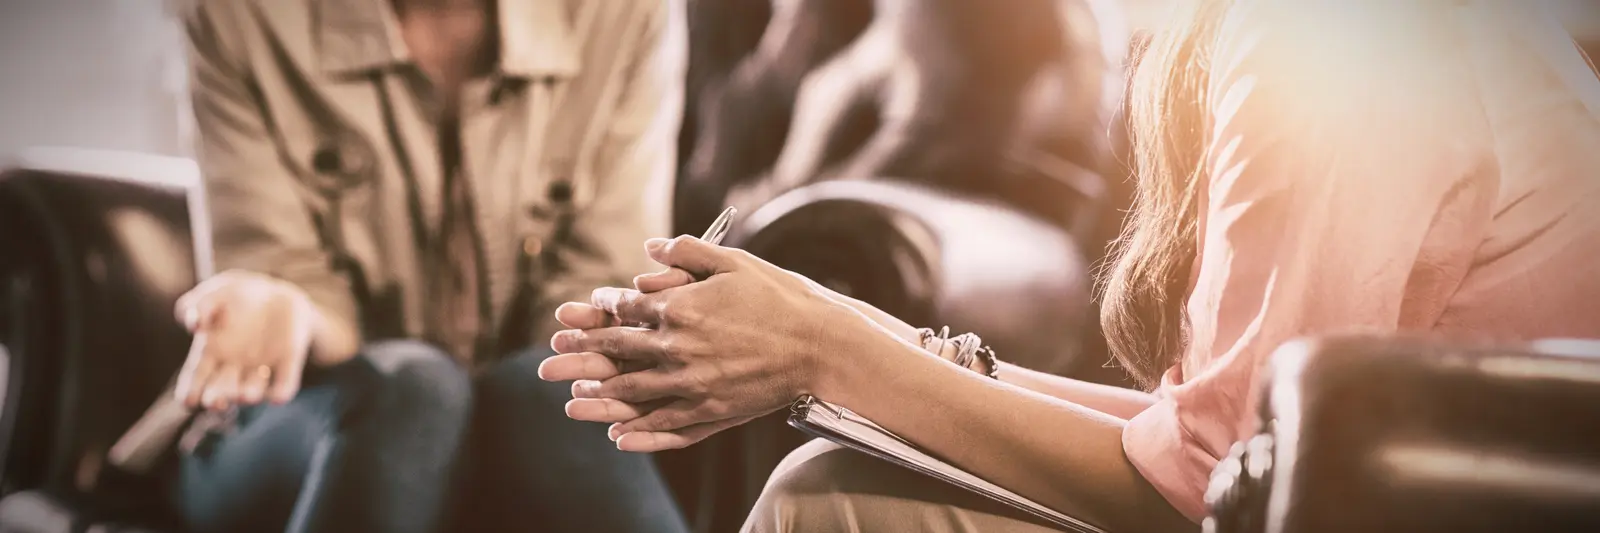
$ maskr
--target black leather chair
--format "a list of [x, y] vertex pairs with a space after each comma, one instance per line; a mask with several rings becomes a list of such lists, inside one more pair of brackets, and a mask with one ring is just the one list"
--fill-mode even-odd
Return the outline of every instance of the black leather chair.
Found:
[[210, 268], [206, 236], [191, 232], [192, 217], [203, 213], [197, 168], [187, 160], [132, 154], [70, 150], [44, 150], [27, 153], [19, 165], [0, 174], [0, 282], [0, 340], [10, 351], [4, 408], [3, 483], [5, 498], [0, 504], [0, 531], [74, 532], [93, 526], [110, 532], [109, 520], [166, 527], [171, 461], [146, 476], [124, 473], [106, 464], [106, 451], [164, 389], [186, 354], [190, 337], [173, 319], [174, 300]]
[[[681, 168], [674, 222], [680, 232], [698, 232], [730, 201], [747, 210], [797, 186], [821, 179], [881, 176], [992, 198], [1088, 236], [1104, 205], [1105, 188], [1122, 178], [1110, 134], [1122, 65], [1120, 42], [1126, 32], [1105, 15], [1120, 8], [1114, 0], [1018, 0], [996, 3], [943, 0], [896, 0], [875, 3], [846, 0], [764, 3], [694, 0], [689, 3], [691, 61], [686, 89], [686, 123], [680, 139]], [[918, 95], [910, 109], [897, 108], [906, 92]]]
[[1205, 521], [1205, 531], [1217, 533], [1372, 533], [1583, 532], [1600, 531], [1600, 393], [1600, 341], [1549, 341], [1519, 346], [1489, 346], [1401, 339], [1355, 337], [1289, 344], [1276, 352], [1260, 404], [1261, 434], [1237, 445], [1217, 467], [1206, 497], [1214, 515]]
[[821, 182], [790, 191], [742, 218], [729, 235], [728, 243], [917, 325], [950, 325], [953, 330], [978, 332], [1009, 360], [1043, 371], [1064, 372], [1073, 369], [1073, 349], [1081, 344], [1085, 325], [1092, 320], [1089, 302], [1091, 283], [1083, 255], [1068, 231], [997, 201], [971, 198], [900, 180]]

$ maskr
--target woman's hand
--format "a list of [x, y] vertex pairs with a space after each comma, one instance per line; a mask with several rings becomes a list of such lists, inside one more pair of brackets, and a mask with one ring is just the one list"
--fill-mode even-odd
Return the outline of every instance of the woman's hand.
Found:
[[[653, 293], [621, 289], [596, 290], [594, 306], [567, 305], [557, 315], [568, 326], [607, 322], [601, 313], [608, 313], [624, 324], [654, 324], [656, 328], [608, 327], [560, 331], [551, 343], [559, 354], [541, 365], [541, 376], [548, 380], [577, 380], [567, 414], [578, 420], [621, 423], [612, 430], [619, 448], [631, 451], [651, 451], [683, 447], [740, 422], [785, 407], [798, 396], [826, 390], [835, 361], [869, 352], [874, 346], [901, 342], [854, 308], [834, 300], [799, 277], [737, 250], [717, 247], [686, 236], [671, 241], [653, 240], [648, 245], [651, 256], [662, 264], [684, 270], [702, 281], [663, 289]], [[630, 372], [618, 365], [648, 368]]]
[[[897, 336], [915, 345], [920, 339], [916, 328], [893, 316], [864, 302], [839, 293], [799, 274], [786, 271], [782, 272], [806, 284], [811, 289], [826, 296], [835, 301], [853, 308], [860, 312]], [[680, 268], [671, 267], [660, 272], [645, 274], [635, 277], [634, 282], [636, 289], [643, 293], [651, 293], [695, 282], [694, 275]], [[563, 323], [576, 329], [589, 329], [577, 325]]]
[[240, 271], [228, 271], [209, 278], [180, 298], [175, 309], [178, 318], [194, 335], [191, 351], [178, 379], [175, 395], [187, 405], [219, 410], [235, 405], [249, 405], [269, 400], [275, 403], [287, 403], [297, 392], [320, 312], [301, 289], [291, 284], [265, 275]]

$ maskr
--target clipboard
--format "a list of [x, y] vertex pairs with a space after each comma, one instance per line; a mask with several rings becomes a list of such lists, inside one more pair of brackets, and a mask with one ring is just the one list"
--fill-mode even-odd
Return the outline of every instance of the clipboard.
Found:
[[1038, 517], [1072, 533], [1106, 533], [1106, 531], [1079, 519], [1055, 511], [953, 466], [925, 452], [918, 447], [867, 419], [843, 407], [823, 401], [808, 395], [800, 398], [791, 405], [791, 413], [788, 422], [791, 426], [813, 436], [825, 439], [981, 495]]

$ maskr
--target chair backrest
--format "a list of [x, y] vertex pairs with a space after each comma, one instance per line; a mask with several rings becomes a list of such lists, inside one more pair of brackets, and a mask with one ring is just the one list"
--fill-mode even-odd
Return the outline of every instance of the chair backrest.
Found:
[[198, 169], [191, 161], [149, 155], [48, 148], [24, 153], [17, 165], [0, 175], [0, 257], [0, 298], [7, 310], [0, 314], [0, 342], [9, 347], [11, 362], [6, 392], [6, 423], [14, 425], [5, 445], [3, 480], [6, 490], [42, 488], [54, 493], [96, 498], [107, 493], [159, 495], [159, 479], [126, 479], [103, 467], [106, 450], [163, 390], [186, 355], [190, 337], [172, 318], [175, 299], [211, 271], [210, 246]]
[[[689, 3], [691, 61], [686, 89], [685, 127], [680, 141], [681, 168], [674, 219], [679, 232], [698, 232], [724, 208], [729, 192], [749, 186], [782, 190], [820, 179], [880, 175], [996, 199], [1061, 225], [1089, 233], [1108, 183], [1121, 178], [1107, 133], [1120, 92], [1126, 29], [1116, 0], [1014, 0], [1006, 2], [824, 0], [776, 3], [766, 10], [747, 2], [699, 0]], [[778, 161], [815, 161], [784, 170]]]
[[1207, 495], [1213, 512], [1206, 529], [1220, 533], [1324, 533], [1357, 531], [1373, 533], [1465, 533], [1511, 531], [1600, 531], [1600, 437], [1592, 429], [1600, 418], [1600, 341], [1550, 341], [1508, 346], [1477, 345], [1404, 338], [1351, 337], [1292, 343], [1277, 351], [1260, 406], [1261, 433], [1239, 445], [1219, 464]]

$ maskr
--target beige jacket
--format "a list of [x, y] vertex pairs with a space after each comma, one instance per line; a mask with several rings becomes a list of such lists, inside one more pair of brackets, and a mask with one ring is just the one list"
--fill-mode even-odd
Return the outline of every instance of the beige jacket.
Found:
[[[436, 231], [441, 215], [441, 170], [434, 117], [439, 114], [424, 78], [411, 62], [388, 0], [196, 0], [186, 14], [199, 156], [213, 215], [218, 268], [263, 272], [297, 284], [327, 311], [356, 322], [367, 337], [417, 337], [422, 331], [422, 239]], [[546, 340], [554, 328], [553, 308], [564, 300], [586, 300], [593, 287], [624, 283], [650, 268], [641, 241], [666, 234], [681, 92], [684, 39], [675, 3], [661, 0], [500, 0], [501, 58], [494, 74], [465, 89], [462, 116], [465, 173], [471, 181], [490, 297], [485, 314], [494, 327], [484, 333], [504, 351]]]

